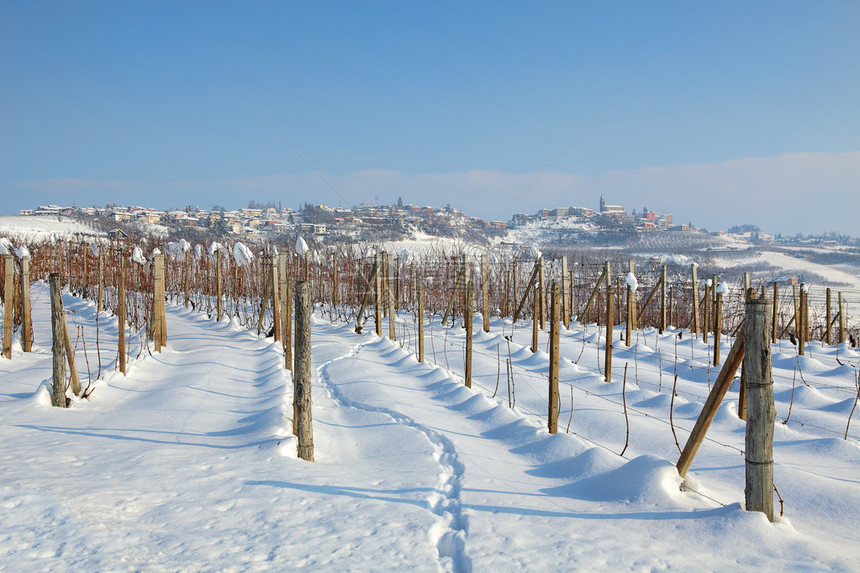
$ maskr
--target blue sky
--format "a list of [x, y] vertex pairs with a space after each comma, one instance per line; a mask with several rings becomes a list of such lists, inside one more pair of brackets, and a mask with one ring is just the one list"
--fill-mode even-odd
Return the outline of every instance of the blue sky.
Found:
[[[278, 201], [295, 208], [305, 201], [345, 206], [368, 202], [453, 205], [475, 216], [498, 220], [544, 207], [597, 204], [600, 194], [631, 209], [647, 207], [715, 230], [744, 222], [782, 233], [835, 231], [856, 235], [860, 188], [860, 4], [856, 2], [264, 2], [8, 2], [0, 3], [0, 187], [4, 214], [41, 204], [141, 204], [162, 208], [188, 205], [242, 207], [250, 201]], [[268, 121], [336, 191], [331, 189], [266, 125]]]

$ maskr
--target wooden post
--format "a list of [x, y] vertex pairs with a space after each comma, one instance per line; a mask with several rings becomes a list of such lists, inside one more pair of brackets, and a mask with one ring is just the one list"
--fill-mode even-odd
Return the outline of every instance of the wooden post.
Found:
[[424, 363], [424, 326], [423, 322], [424, 314], [424, 295], [423, 284], [419, 281], [417, 296], [418, 296], [418, 363]]
[[710, 290], [711, 288], [706, 281], [703, 302], [704, 307], [703, 310], [702, 337], [703, 343], [708, 344], [708, 335], [710, 328]]
[[189, 308], [190, 275], [191, 265], [190, 263], [191, 257], [191, 253], [190, 249], [185, 251], [184, 288], [184, 304], [185, 308]]
[[660, 325], [660, 335], [666, 330], [667, 324], [667, 265], [662, 265], [661, 292], [661, 302]]
[[472, 363], [472, 348], [473, 326], [472, 295], [472, 280], [466, 283], [464, 313], [465, 335], [465, 361], [464, 370], [465, 386], [471, 389]]
[[295, 305], [296, 319], [296, 361], [294, 374], [294, 400], [296, 416], [296, 435], [298, 439], [298, 457], [306, 461], [314, 461], [314, 453], [312, 417], [311, 382], [311, 289], [309, 281], [298, 281], [296, 285]]
[[561, 257], [561, 310], [562, 322], [566, 330], [569, 329], [569, 325], [571, 312], [571, 308], [569, 298], [570, 288], [568, 265], [568, 260], [566, 255]]
[[539, 266], [538, 287], [538, 302], [539, 324], [540, 330], [545, 330], [546, 301], [545, 298], [545, 265], [543, 256], [540, 256], [538, 262]]
[[[777, 340], [777, 329], [779, 289], [778, 283], [774, 282], [773, 287], [772, 316], [771, 340], [774, 345]], [[749, 287], [744, 291], [747, 292]]]
[[389, 340], [396, 341], [396, 322], [395, 299], [395, 284], [393, 284], [396, 279], [394, 275], [394, 259], [392, 253], [386, 253], [386, 264], [387, 270], [386, 274], [387, 280], [387, 286], [386, 290], [387, 296], [388, 320], [389, 328]]
[[97, 312], [101, 312], [102, 308], [103, 288], [103, 277], [104, 273], [103, 254], [103, 248], [102, 244], [99, 244], [98, 255], [98, 287]]
[[723, 296], [719, 289], [716, 292], [716, 296], [714, 320], [714, 351], [713, 366], [720, 366], [720, 351], [722, 320], [722, 312]]
[[534, 286], [533, 297], [533, 310], [531, 351], [535, 354], [538, 350], [538, 319], [537, 315], [539, 311], [539, 295], [538, 288]]
[[776, 411], [774, 403], [771, 355], [771, 347], [768, 335], [769, 331], [769, 316], [768, 311], [771, 303], [765, 299], [746, 299], [744, 343], [746, 349], [744, 362], [747, 379], [747, 408], [748, 414], [745, 443], [746, 477], [745, 498], [747, 511], [761, 511], [773, 522], [773, 442]]
[[163, 282], [164, 278], [163, 271], [163, 254], [157, 253], [153, 259], [153, 289], [152, 312], [152, 335], [154, 342], [154, 349], [157, 353], [161, 351], [164, 339], [163, 333], [163, 315], [161, 309], [161, 304], [163, 301]]
[[67, 407], [65, 392], [65, 369], [66, 365], [65, 348], [65, 327], [61, 291], [61, 281], [59, 273], [51, 273], [49, 277], [51, 300], [52, 348], [52, 406], [63, 408]]
[[275, 343], [280, 341], [280, 288], [278, 266], [278, 261], [274, 253], [270, 255], [269, 266], [270, 264], [269, 281], [271, 285], [272, 295], [273, 327], [273, 335]]
[[482, 302], [483, 322], [483, 331], [488, 333], [490, 330], [490, 320], [489, 297], [488, 270], [487, 255], [482, 253], [481, 258]]
[[278, 264], [279, 278], [278, 278], [280, 302], [280, 326], [282, 346], [285, 358], [285, 369], [291, 370], [291, 342], [292, 320], [290, 308], [291, 304], [291, 294], [288, 289], [287, 264], [287, 253], [279, 253], [278, 260]]
[[222, 307], [221, 262], [221, 249], [219, 248], [216, 252], [216, 259], [215, 263], [216, 271], [216, 298], [217, 316], [217, 320], [220, 321], [222, 317]]
[[708, 429], [718, 410], [744, 357], [744, 328], [742, 324], [735, 341], [708, 397], [680, 456], [676, 466], [681, 477], [686, 476], [698, 449], [703, 441]]
[[[632, 286], [628, 283], [626, 287], [626, 302], [627, 308], [626, 317], [625, 340], [628, 347], [632, 347], [632, 331], [635, 320], [635, 295]], [[628, 261], [628, 275], [634, 274], [634, 262], [632, 259]]]
[[22, 311], [22, 344], [24, 352], [31, 352], [33, 339], [30, 292], [30, 265], [31, 259], [28, 255], [21, 259], [21, 289]]
[[550, 355], [548, 376], [549, 380], [548, 407], [548, 430], [551, 435], [557, 433], [557, 427], [559, 411], [559, 360], [560, 348], [559, 344], [560, 332], [560, 309], [561, 287], [555, 281], [552, 286], [551, 301], [550, 336]]
[[802, 357], [805, 353], [805, 332], [806, 330], [804, 322], [804, 306], [806, 293], [804, 289], [805, 284], [801, 284], [798, 292], [798, 287], [795, 285], [794, 293], [796, 297], [795, 303], [796, 315], [795, 325], [798, 348], [798, 354]]
[[692, 262], [691, 266], [693, 310], [692, 325], [691, 331], [693, 336], [698, 335], [699, 323], [699, 302], [698, 293], [697, 270], [697, 264]]
[[[607, 284], [607, 303], [606, 326], [605, 358], [604, 371], [604, 375], [606, 383], [611, 382], [611, 365], [613, 346], [613, 331], [614, 327], [613, 320], [613, 287], [610, 281]], [[607, 264], [607, 272], [608, 270], [608, 262]]]
[[827, 286], [826, 291], [826, 305], [825, 322], [824, 326], [825, 330], [824, 335], [824, 340], [827, 345], [831, 345], [831, 335], [830, 318], [832, 313], [831, 288]]
[[284, 295], [286, 299], [286, 305], [285, 312], [282, 318], [283, 333], [282, 331], [285, 362], [285, 366], [288, 370], [292, 368], [294, 360], [293, 345], [293, 333], [294, 329], [293, 325], [294, 319], [293, 303], [294, 297], [293, 281], [291, 277], [287, 277], [286, 289]]
[[12, 336], [14, 317], [14, 266], [14, 255], [8, 254], [4, 256], [5, 265], [4, 308], [3, 341], [3, 354], [7, 359], [11, 359], [12, 355]]
[[382, 337], [382, 307], [383, 303], [382, 298], [383, 280], [382, 282], [383, 264], [383, 253], [377, 253], [375, 256], [375, 266], [376, 270], [375, 277], [375, 327], [377, 337]]
[[[512, 277], [511, 284], [512, 300], [513, 304], [517, 304], [518, 297], [517, 270], [517, 260], [513, 258], [512, 265], [512, 271], [511, 269]], [[516, 319], [514, 318], [513, 322], [515, 323]]]
[[339, 302], [339, 281], [338, 258], [338, 254], [336, 251], [332, 253], [332, 271], [333, 275], [332, 296], [332, 313], [336, 312]]
[[126, 261], [122, 250], [120, 250], [120, 271], [118, 281], [117, 317], [118, 323], [118, 346], [119, 368], [120, 371], [125, 377], [126, 373], [126, 341], [125, 337], [126, 319], [126, 287], [125, 283], [126, 273]]

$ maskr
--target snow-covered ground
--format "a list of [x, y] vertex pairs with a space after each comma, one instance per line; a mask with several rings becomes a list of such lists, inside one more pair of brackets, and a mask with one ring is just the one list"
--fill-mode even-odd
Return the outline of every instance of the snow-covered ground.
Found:
[[[291, 429], [291, 385], [278, 344], [225, 319], [220, 321], [168, 304], [168, 346], [161, 354], [150, 354], [133, 334], [128, 341], [132, 360], [127, 377], [115, 372], [116, 321], [104, 312], [97, 318], [92, 304], [64, 295], [72, 333], [83, 331], [87, 352], [79, 341], [78, 364], [84, 382], [103, 373], [89, 399], [75, 401], [69, 410], [51, 408], [46, 384], [51, 371], [49, 305], [45, 284], [33, 285], [36, 345], [28, 355], [17, 344], [11, 361], [0, 358], [0, 504], [0, 570], [143, 571], [425, 570], [430, 571], [666, 570], [857, 570], [860, 548], [855, 518], [860, 514], [860, 422], [854, 420], [847, 440], [842, 439], [855, 399], [859, 355], [845, 345], [825, 347], [815, 342], [801, 358], [785, 340], [773, 348], [777, 415], [774, 480], [785, 503], [785, 515], [771, 525], [763, 515], [743, 511], [744, 423], [736, 416], [737, 384], [729, 392], [685, 482], [673, 468], [678, 455], [670, 415], [682, 447], [718, 370], [707, 365], [712, 348], [680, 331], [639, 331], [629, 349], [617, 339], [612, 383], [603, 382], [598, 328], [575, 324], [562, 334], [560, 434], [545, 431], [548, 359], [544, 331], [537, 354], [529, 351], [531, 328], [494, 320], [489, 334], [476, 327], [472, 390], [463, 385], [464, 329], [441, 327], [437, 316], [426, 329], [426, 364], [416, 362], [414, 316], [399, 313], [395, 343], [317, 315], [313, 325], [315, 463], [298, 460]], [[623, 404], [626, 400], [630, 432], [627, 436]]]
[[0, 236], [11, 236], [16, 238], [16, 242], [32, 245], [47, 241], [52, 238], [63, 239], [68, 239], [75, 236], [103, 236], [103, 233], [67, 217], [47, 216], [0, 215]]

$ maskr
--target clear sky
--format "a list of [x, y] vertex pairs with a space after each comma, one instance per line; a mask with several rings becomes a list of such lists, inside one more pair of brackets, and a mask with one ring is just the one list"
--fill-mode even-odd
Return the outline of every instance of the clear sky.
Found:
[[221, 205], [238, 209], [252, 200], [299, 207], [304, 201], [347, 206], [371, 202], [451, 205], [482, 218], [508, 220], [515, 213], [562, 206], [597, 206], [600, 195], [631, 210], [646, 207], [714, 230], [750, 222], [775, 233], [836, 231], [860, 236], [860, 1], [658, 2], [232, 2], [2, 1], [0, 13], [0, 212], [9, 213], [47, 203], [89, 205], [138, 204], [160, 208]]

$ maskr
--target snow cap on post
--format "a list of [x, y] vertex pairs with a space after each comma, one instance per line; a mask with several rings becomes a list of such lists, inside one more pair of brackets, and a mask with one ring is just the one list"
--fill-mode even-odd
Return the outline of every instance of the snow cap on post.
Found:
[[706, 285], [707, 287], [711, 287], [713, 284], [712, 278], [711, 280], [710, 278], [706, 280]]
[[214, 258], [217, 252], [223, 249], [223, 245], [217, 242], [213, 241], [210, 246], [209, 249], [209, 257]]
[[638, 282], [633, 272], [628, 272], [625, 278], [626, 285], [630, 287], [632, 291], [636, 291], [638, 288]]
[[194, 248], [194, 255], [196, 259], [198, 259], [202, 258], [204, 252], [204, 248], [201, 244], [197, 244]]
[[253, 261], [254, 255], [250, 249], [241, 242], [238, 242], [234, 244], [233, 252], [234, 258], [238, 266], [241, 267], [248, 265]]
[[809, 291], [809, 286], [806, 284], [802, 284], [801, 287], [801, 291], [805, 293]]
[[98, 257], [100, 249], [100, 245], [98, 241], [97, 241], [90, 244], [91, 251], [95, 257]]
[[0, 255], [4, 256], [7, 255], [12, 255], [14, 250], [13, 246], [10, 240], [4, 237], [0, 238]]
[[728, 288], [725, 283], [719, 283], [716, 288], [716, 293], [720, 295], [725, 296], [728, 292]]
[[21, 260], [27, 258], [31, 258], [31, 253], [25, 245], [15, 248], [15, 255]]
[[132, 261], [142, 265], [146, 264], [146, 260], [143, 255], [143, 252], [140, 246], [136, 246], [133, 250], [132, 255]]
[[310, 250], [306, 242], [302, 237], [298, 237], [295, 247], [296, 252], [300, 255], [303, 256]]

